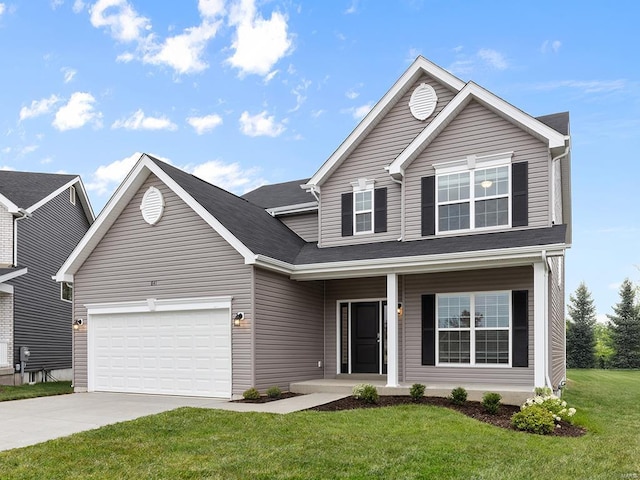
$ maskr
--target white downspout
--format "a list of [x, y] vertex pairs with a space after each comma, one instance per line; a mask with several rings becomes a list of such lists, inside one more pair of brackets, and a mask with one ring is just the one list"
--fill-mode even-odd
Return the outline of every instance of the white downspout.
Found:
[[549, 374], [549, 333], [548, 329], [549, 325], [549, 297], [548, 293], [549, 287], [549, 274], [550, 268], [546, 250], [542, 250], [542, 257], [544, 265], [544, 292], [543, 301], [546, 319], [544, 323], [544, 368], [546, 385], [552, 389], [553, 387]]
[[551, 188], [552, 196], [551, 201], [552, 223], [555, 224], [557, 219], [556, 220], [555, 216], [556, 195], [560, 194], [555, 190], [555, 169], [554, 167], [555, 163], [568, 155], [571, 147], [567, 145], [564, 152], [559, 155], [551, 159]]
[[405, 213], [404, 190], [404, 184], [403, 180], [398, 180], [391, 176], [391, 180], [396, 183], [400, 185], [401, 190], [400, 194], [401, 210], [400, 218], [401, 216], [401, 234], [399, 239], [398, 237], [398, 241], [404, 241], [405, 229]]
[[29, 218], [33, 215], [27, 211], [23, 209], [18, 209], [18, 213], [22, 216], [14, 218], [13, 237], [13, 267], [18, 266], [18, 255], [17, 251], [18, 237], [18, 228], [17, 221], [27, 218]]

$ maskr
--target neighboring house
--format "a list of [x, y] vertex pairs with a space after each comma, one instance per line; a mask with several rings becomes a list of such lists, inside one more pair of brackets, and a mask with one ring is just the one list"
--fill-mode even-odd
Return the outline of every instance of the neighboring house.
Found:
[[[47, 379], [70, 379], [72, 363], [72, 289], [69, 283], [59, 284], [52, 278], [91, 225], [94, 217], [80, 177], [72, 175], [6, 171], [0, 171], [0, 383], [13, 383], [19, 379], [32, 382]], [[24, 370], [25, 376], [20, 375], [20, 347], [28, 347], [30, 354]]]
[[571, 242], [569, 127], [567, 113], [533, 118], [472, 82], [465, 83], [420, 56], [310, 179], [263, 187], [240, 198], [144, 154], [57, 275], [58, 282], [74, 282], [74, 320], [82, 324], [74, 335], [75, 390], [135, 392], [230, 397], [254, 386], [262, 390], [275, 384], [287, 390], [294, 383], [313, 379], [360, 378], [383, 379], [390, 388], [419, 382], [433, 387], [530, 393], [534, 386], [558, 387], [565, 378], [564, 321], [564, 254]]

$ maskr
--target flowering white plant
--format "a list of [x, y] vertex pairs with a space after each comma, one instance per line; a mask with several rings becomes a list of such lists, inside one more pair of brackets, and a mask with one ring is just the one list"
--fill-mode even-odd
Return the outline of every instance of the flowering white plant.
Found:
[[534, 405], [537, 405], [549, 411], [553, 416], [556, 423], [560, 422], [562, 420], [570, 422], [576, 412], [576, 408], [568, 408], [567, 403], [551, 393], [551, 389], [547, 387], [543, 388], [537, 388], [535, 396], [527, 399], [520, 408], [523, 410]]

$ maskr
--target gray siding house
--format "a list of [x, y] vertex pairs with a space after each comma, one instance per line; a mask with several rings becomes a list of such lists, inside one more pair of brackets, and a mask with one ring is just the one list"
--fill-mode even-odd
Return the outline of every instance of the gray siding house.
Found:
[[537, 385], [558, 389], [565, 377], [564, 298], [564, 253], [571, 243], [569, 116], [563, 113], [534, 118], [472, 82], [464, 82], [420, 56], [311, 178], [258, 188], [241, 198], [144, 154], [56, 276], [59, 282], [74, 282], [73, 318], [81, 325], [74, 332], [74, 385], [77, 391], [109, 391], [233, 397], [250, 387], [302, 390], [317, 381], [378, 381], [393, 389], [419, 382], [440, 390], [463, 386], [471, 391], [496, 391], [527, 396]]
[[[88, 229], [94, 217], [80, 177], [71, 175], [8, 171], [0, 171], [0, 383], [13, 383], [19, 381], [40, 381], [44, 379], [71, 379], [72, 355], [71, 343], [72, 337], [72, 290], [70, 284], [58, 284], [52, 278]], [[21, 373], [20, 347], [28, 347], [30, 355]]]

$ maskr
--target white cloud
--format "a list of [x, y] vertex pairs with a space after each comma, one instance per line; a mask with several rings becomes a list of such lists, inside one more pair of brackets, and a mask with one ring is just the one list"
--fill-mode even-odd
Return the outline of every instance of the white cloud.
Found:
[[38, 149], [38, 145], [28, 145], [22, 148], [21, 148], [18, 154], [20, 156], [22, 156], [32, 153]]
[[360, 92], [358, 92], [358, 89], [360, 89], [364, 86], [363, 83], [359, 83], [354, 87], [349, 89], [345, 94], [345, 95], [348, 99], [353, 100], [360, 96]]
[[265, 136], [276, 137], [283, 133], [286, 129], [284, 122], [280, 123], [276, 122], [275, 117], [268, 115], [267, 111], [264, 111], [252, 116], [245, 110], [240, 117], [241, 130], [243, 134], [254, 137], [261, 136]]
[[93, 174], [91, 181], [86, 183], [87, 190], [94, 191], [99, 195], [103, 195], [107, 193], [111, 193], [117, 185], [119, 185], [141, 156], [141, 152], [136, 152], [130, 156], [120, 160], [117, 160], [107, 165], [100, 165]]
[[598, 80], [588, 81], [566, 80], [562, 81], [545, 83], [537, 85], [536, 88], [542, 90], [551, 90], [561, 88], [571, 88], [581, 90], [585, 93], [603, 93], [622, 90], [627, 86], [627, 82], [621, 78], [617, 80], [608, 80], [604, 81]]
[[52, 163], [53, 160], [52, 157], [45, 157], [39, 162], [44, 165]]
[[214, 18], [219, 16], [224, 13], [224, 0], [198, 0], [198, 9], [203, 18]]
[[346, 14], [353, 14], [357, 12], [358, 4], [358, 0], [352, 0], [351, 4], [350, 5], [344, 12]]
[[374, 106], [370, 103], [357, 107], [353, 107], [341, 110], [341, 113], [347, 113], [351, 114], [354, 119], [360, 120], [366, 116], [373, 107]]
[[223, 123], [222, 119], [219, 115], [215, 114], [205, 115], [207, 116], [197, 117], [187, 117], [187, 123], [193, 127], [198, 135], [201, 135], [208, 132], [212, 130]]
[[82, 92], [74, 92], [67, 104], [63, 106], [57, 111], [53, 122], [53, 126], [61, 131], [80, 128], [88, 123], [92, 123], [95, 127], [100, 128], [102, 124], [101, 120], [102, 114], [94, 109], [95, 98], [90, 93]]
[[68, 83], [72, 81], [77, 73], [78, 72], [74, 69], [68, 67], [64, 67], [60, 70], [64, 75], [64, 83]]
[[319, 110], [315, 110], [311, 112], [311, 116], [314, 118], [318, 118], [325, 113], [326, 113], [326, 110], [320, 109]]
[[185, 170], [200, 178], [225, 190], [239, 194], [245, 193], [267, 183], [264, 179], [259, 176], [260, 169], [255, 167], [247, 169], [243, 169], [238, 163], [233, 163], [227, 164], [220, 160], [213, 160], [197, 165], [184, 167]]
[[149, 19], [139, 15], [128, 2], [127, 0], [98, 0], [90, 9], [90, 20], [92, 25], [97, 28], [105, 27], [109, 29], [113, 38], [119, 41], [124, 42], [138, 41], [142, 38], [145, 31], [151, 28]]
[[269, 83], [279, 72], [279, 70], [275, 69], [277, 70], [274, 70], [268, 74], [263, 78], [263, 81], [265, 85]]
[[177, 125], [173, 123], [170, 119], [164, 116], [158, 117], [150, 117], [145, 115], [142, 109], [139, 109], [130, 116], [131, 117], [121, 119], [114, 122], [111, 127], [113, 129], [123, 128], [129, 130], [149, 130], [153, 131], [158, 130], [166, 130], [173, 131], [177, 129]]
[[168, 65], [180, 74], [198, 73], [208, 68], [208, 65], [203, 59], [206, 47], [209, 40], [215, 37], [221, 22], [212, 22], [205, 20], [200, 26], [192, 27], [185, 29], [183, 33], [166, 39], [162, 45], [150, 47], [148, 51], [143, 54], [143, 62], [155, 65]]
[[5, 171], [15, 171], [15, 168], [14, 168], [10, 166], [4, 165], [5, 166], [0, 166], [0, 170]]
[[32, 118], [43, 115], [49, 113], [55, 104], [59, 102], [60, 98], [55, 95], [51, 95], [49, 98], [45, 98], [40, 100], [36, 100], [32, 101], [30, 106], [22, 107], [20, 111], [19, 116], [20, 121], [30, 118]]
[[260, 14], [256, 12], [255, 0], [240, 0], [232, 5], [229, 17], [229, 24], [236, 28], [232, 47], [234, 54], [226, 60], [234, 67], [239, 69], [241, 75], [248, 74], [268, 75], [276, 63], [283, 57], [289, 53], [292, 47], [292, 39], [288, 33], [287, 17], [278, 12], [273, 12], [269, 20], [264, 19]]
[[72, 8], [73, 12], [77, 14], [84, 10], [85, 6], [85, 4], [83, 0], [75, 0], [73, 5]]
[[6, 10], [6, 5], [4, 3], [0, 3], [0, 15], [2, 15]]
[[559, 40], [549, 41], [551, 40], [545, 40], [540, 48], [541, 53], [546, 53], [550, 51], [554, 53], [558, 52], [562, 44]]
[[480, 49], [477, 54], [478, 56], [492, 67], [499, 70], [504, 70], [508, 68], [508, 63], [502, 54], [494, 50], [490, 49]]
[[300, 84], [299, 84], [290, 92], [295, 96], [296, 100], [296, 104], [294, 108], [290, 109], [289, 112], [294, 112], [300, 109], [300, 108], [307, 98], [305, 94], [312, 82], [307, 80], [303, 79]]
[[60, 6], [64, 4], [64, 0], [51, 0], [50, 4], [52, 9], [55, 10]]

